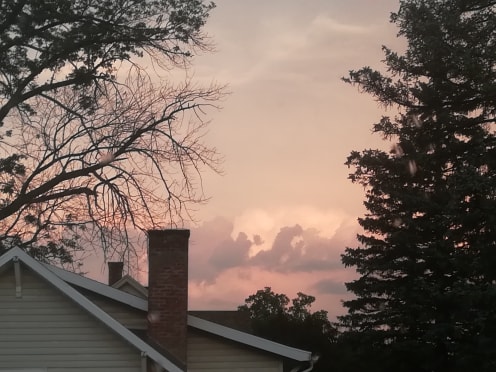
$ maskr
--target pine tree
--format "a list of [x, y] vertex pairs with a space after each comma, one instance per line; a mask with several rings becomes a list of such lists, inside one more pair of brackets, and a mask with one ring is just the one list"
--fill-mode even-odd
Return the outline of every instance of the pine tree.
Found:
[[373, 130], [394, 144], [390, 152], [370, 149], [351, 153], [346, 164], [355, 169], [349, 179], [365, 187], [367, 214], [358, 220], [365, 232], [358, 236], [361, 247], [347, 248], [342, 260], [345, 265], [355, 267], [360, 277], [346, 286], [357, 298], [344, 302], [349, 314], [340, 317], [340, 324], [346, 330], [343, 337], [362, 358], [367, 358], [368, 370], [423, 371], [492, 371], [496, 369], [496, 94], [496, 0], [403, 0], [391, 19], [399, 28], [399, 35], [407, 40], [406, 50], [402, 55], [384, 47], [386, 74], [367, 67], [352, 72], [345, 80], [373, 96], [383, 105], [398, 108], [396, 117], [382, 117]]

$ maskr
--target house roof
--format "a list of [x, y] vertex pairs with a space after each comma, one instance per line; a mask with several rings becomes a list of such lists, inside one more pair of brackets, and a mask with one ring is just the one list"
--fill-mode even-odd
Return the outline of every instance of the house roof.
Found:
[[12, 261], [19, 261], [28, 267], [62, 293], [106, 325], [112, 330], [140, 351], [162, 367], [171, 372], [184, 372], [184, 368], [178, 366], [171, 361], [117, 321], [97, 306], [74, 288], [68, 284], [45, 265], [41, 264], [27, 254], [19, 248], [15, 247], [0, 257], [0, 269], [7, 265]]
[[255, 334], [255, 333], [252, 327], [252, 324], [249, 312], [238, 311], [232, 310], [204, 310], [200, 311], [196, 310], [189, 310], [188, 314], [199, 318], [231, 328], [235, 329], [239, 331], [251, 334]]
[[[86, 309], [103, 321], [111, 328], [142, 351], [146, 352], [149, 357], [171, 372], [183, 371], [169, 359], [165, 357], [142, 339], [111, 317], [74, 288], [71, 285], [85, 289], [143, 311], [148, 311], [148, 301], [144, 299], [83, 276], [46, 264], [41, 264], [29, 256], [19, 248], [13, 248], [0, 257], [0, 268], [7, 262], [16, 256], [37, 272], [41, 271], [50, 278], [49, 282], [55, 285], [65, 294], [70, 297]], [[298, 361], [310, 361], [312, 356], [311, 352], [294, 348], [250, 334], [245, 327], [236, 326], [236, 321], [230, 322], [220, 320], [222, 312], [210, 312], [194, 311], [188, 313], [187, 324], [191, 327], [261, 350]], [[150, 349], [151, 353], [142, 349], [145, 345]], [[134, 286], [139, 285], [146, 291], [145, 287], [135, 281]], [[152, 355], [158, 354], [156, 360]], [[136, 339], [140, 342], [135, 345]], [[163, 364], [170, 363], [168, 367]]]
[[148, 304], [146, 300], [115, 288], [72, 272], [67, 271], [57, 267], [46, 264], [41, 264], [47, 269], [64, 281], [72, 285], [78, 286], [116, 301], [123, 303], [140, 310], [147, 311], [148, 309]]
[[119, 280], [113, 284], [112, 283], [112, 287], [121, 290], [126, 286], [129, 286], [133, 288], [136, 292], [140, 294], [139, 298], [140, 297], [147, 298], [148, 296], [148, 290], [142, 285], [129, 275], [125, 275]]
[[294, 348], [243, 332], [203, 319], [196, 317], [192, 315], [188, 315], [188, 325], [198, 329], [204, 331], [253, 347], [267, 351], [288, 358], [298, 361], [310, 361], [312, 356], [310, 352]]

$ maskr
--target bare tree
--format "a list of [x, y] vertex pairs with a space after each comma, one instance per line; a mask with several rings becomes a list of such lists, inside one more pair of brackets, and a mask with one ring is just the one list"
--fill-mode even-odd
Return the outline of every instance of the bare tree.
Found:
[[46, 2], [20, 1], [1, 3], [0, 27], [4, 32], [0, 39], [0, 118], [3, 122], [0, 144], [0, 243], [5, 249], [14, 244], [24, 246], [33, 256], [46, 261], [72, 262], [83, 235], [97, 235], [107, 253], [110, 248], [120, 253], [129, 248], [128, 228], [145, 229], [173, 223], [188, 214], [188, 205], [204, 201], [201, 184], [201, 171], [206, 167], [217, 171], [218, 153], [202, 141], [206, 126], [205, 109], [215, 106], [222, 93], [218, 86], [202, 88], [189, 81], [174, 83], [152, 79], [135, 61], [144, 55], [157, 67], [165, 69], [187, 65], [192, 51], [209, 49], [201, 29], [212, 6], [201, 1], [69, 1]]

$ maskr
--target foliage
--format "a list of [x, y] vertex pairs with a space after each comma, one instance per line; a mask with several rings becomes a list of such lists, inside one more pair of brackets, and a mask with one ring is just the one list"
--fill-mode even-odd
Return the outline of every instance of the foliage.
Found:
[[[199, 0], [64, 0], [54, 1], [16, 0], [0, 2], [0, 225], [1, 229], [0, 246], [21, 245], [39, 259], [71, 262], [83, 236], [99, 238], [108, 254], [116, 251], [120, 256], [128, 247], [128, 229], [146, 229], [173, 223], [186, 214], [188, 205], [205, 200], [201, 190], [201, 170], [205, 166], [215, 170], [219, 160], [216, 150], [206, 146], [202, 141], [206, 123], [203, 118], [206, 108], [214, 106], [222, 93], [217, 86], [202, 88], [187, 80], [181, 84], [165, 80], [162, 73], [168, 74], [170, 69], [186, 67], [194, 53], [210, 49], [202, 29], [213, 5]], [[156, 76], [149, 75], [147, 66], [153, 66]]]
[[386, 74], [367, 67], [350, 73], [346, 81], [371, 94], [382, 104], [398, 108], [399, 114], [394, 117], [382, 117], [373, 130], [394, 143], [391, 152], [370, 149], [351, 153], [346, 164], [355, 169], [349, 179], [365, 187], [367, 214], [358, 220], [365, 232], [358, 236], [361, 247], [347, 248], [342, 260], [345, 265], [355, 267], [361, 277], [346, 286], [357, 298], [343, 302], [349, 313], [339, 319], [345, 333], [343, 337], [356, 353], [349, 370], [359, 370], [366, 359], [368, 370], [423, 371], [488, 371], [496, 369], [496, 270], [496, 139], [495, 135], [496, 71], [496, 2], [488, 0], [403, 0], [397, 13], [392, 14], [392, 21], [399, 26], [399, 35], [406, 38], [407, 48], [403, 55], [384, 47]]
[[274, 293], [269, 286], [259, 291], [245, 299], [245, 305], [239, 306], [237, 310], [249, 312], [252, 323], [252, 327], [256, 335], [281, 343], [320, 354], [321, 358], [315, 366], [313, 371], [327, 371], [331, 364], [332, 356], [332, 343], [336, 336], [336, 330], [327, 318], [327, 311], [321, 310], [311, 313], [310, 308], [315, 301], [315, 297], [298, 292], [297, 297], [291, 300], [284, 294]]

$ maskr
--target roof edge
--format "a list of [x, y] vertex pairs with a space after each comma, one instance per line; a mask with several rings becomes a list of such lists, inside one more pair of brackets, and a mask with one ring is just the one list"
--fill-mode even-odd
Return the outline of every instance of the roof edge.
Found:
[[140, 310], [147, 311], [148, 309], [148, 302], [141, 298], [99, 282], [91, 279], [48, 264], [40, 264], [42, 265], [57, 276], [64, 281], [77, 286], [125, 304]]
[[188, 315], [188, 325], [198, 329], [204, 331], [232, 340], [258, 349], [266, 351], [288, 358], [298, 361], [310, 361], [312, 357], [312, 353], [311, 352], [295, 348], [243, 332], [209, 321], [190, 315]]

